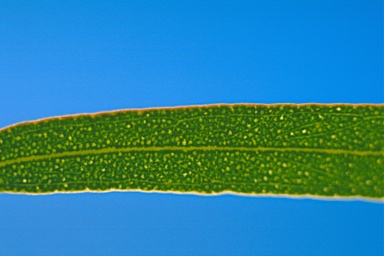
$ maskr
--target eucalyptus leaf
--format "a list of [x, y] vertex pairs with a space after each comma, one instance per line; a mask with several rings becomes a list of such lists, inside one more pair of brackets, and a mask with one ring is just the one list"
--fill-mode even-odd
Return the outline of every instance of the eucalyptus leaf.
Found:
[[10, 193], [26, 193], [39, 194], [60, 192], [113, 191], [145, 191], [206, 194], [229, 193], [256, 195], [335, 198], [362, 198], [380, 200], [384, 199], [384, 105], [362, 105], [340, 104], [333, 105], [309, 104], [300, 105], [288, 104], [258, 105], [252, 104], [190, 106], [188, 107], [127, 110], [57, 117], [17, 124], [0, 130], [0, 191]]

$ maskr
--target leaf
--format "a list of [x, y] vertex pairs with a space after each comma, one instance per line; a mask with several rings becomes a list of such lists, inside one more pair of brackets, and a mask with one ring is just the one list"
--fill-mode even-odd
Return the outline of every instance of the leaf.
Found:
[[212, 194], [226, 192], [243, 194], [300, 196], [344, 198], [348, 197], [378, 199], [384, 199], [383, 163], [384, 159], [384, 105], [290, 105], [286, 104], [266, 105], [214, 105], [193, 107], [128, 110], [71, 116], [58, 117], [23, 123], [8, 127], [0, 131], [0, 191], [15, 193], [42, 193], [127, 190]]

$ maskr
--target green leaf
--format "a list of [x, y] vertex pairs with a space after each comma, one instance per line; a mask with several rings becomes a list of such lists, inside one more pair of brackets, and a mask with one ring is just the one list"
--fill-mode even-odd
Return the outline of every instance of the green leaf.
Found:
[[352, 198], [384, 199], [384, 105], [289, 105], [285, 104], [269, 105], [240, 105], [216, 105], [192, 107], [130, 110], [50, 118], [33, 122], [26, 122], [5, 128], [0, 131], [0, 191], [14, 193], [39, 193], [126, 190], [212, 194], [226, 192], [244, 194]]

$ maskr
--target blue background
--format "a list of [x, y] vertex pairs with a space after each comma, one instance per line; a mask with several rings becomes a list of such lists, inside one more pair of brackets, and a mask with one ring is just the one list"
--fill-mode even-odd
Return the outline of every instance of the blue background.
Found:
[[[0, 128], [19, 122], [52, 116], [120, 109], [218, 103], [383, 103], [383, 1], [330, 1], [326, 0], [294, 1], [91, 1], [0, 1]], [[383, 223], [383, 204], [355, 201], [247, 197], [227, 195], [209, 197], [205, 196], [146, 193], [100, 193], [36, 196], [0, 194], [0, 255], [357, 255], [383, 255], [384, 232]]]

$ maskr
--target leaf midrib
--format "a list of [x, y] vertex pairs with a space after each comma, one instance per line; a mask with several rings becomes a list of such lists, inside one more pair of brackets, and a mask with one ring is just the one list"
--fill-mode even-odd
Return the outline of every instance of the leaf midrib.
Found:
[[112, 147], [100, 149], [94, 149], [78, 151], [71, 151], [42, 155], [36, 155], [7, 160], [0, 162], [0, 167], [2, 167], [17, 163], [34, 161], [52, 158], [60, 158], [70, 156], [99, 155], [109, 153], [137, 152], [169, 151], [233, 151], [252, 152], [265, 151], [288, 152], [297, 152], [314, 153], [337, 154], [343, 154], [363, 156], [369, 155], [376, 156], [384, 156], [384, 151], [358, 151], [339, 149], [328, 149], [310, 148], [288, 147], [283, 148], [271, 147], [241, 147], [219, 146], [221, 147], [213, 146], [192, 146], [188, 147], [174, 146], [169, 146], [157, 147], [151, 146], [153, 147], [134, 147], [120, 148]]

